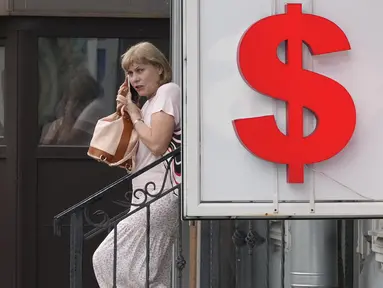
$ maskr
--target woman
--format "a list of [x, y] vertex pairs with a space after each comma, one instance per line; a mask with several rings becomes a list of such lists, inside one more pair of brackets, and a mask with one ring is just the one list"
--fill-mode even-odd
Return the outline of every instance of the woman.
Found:
[[[144, 96], [148, 99], [140, 110], [132, 100], [129, 92], [127, 96], [127, 103], [123, 108], [130, 116], [139, 137], [139, 146], [136, 156], [136, 170], [139, 170], [161, 157], [166, 151], [170, 143], [174, 130], [180, 128], [180, 89], [176, 84], [171, 83], [172, 75], [170, 66], [165, 57], [155, 46], [148, 42], [144, 42], [131, 47], [122, 57], [122, 66], [126, 73], [130, 83], [140, 96]], [[170, 193], [150, 205], [151, 218], [150, 223], [150, 287], [157, 288], [166, 288], [170, 287], [171, 250], [178, 223], [178, 204], [177, 197], [174, 193]], [[120, 288], [138, 288], [145, 287], [146, 281], [146, 209], [142, 209], [120, 222], [117, 227], [117, 277], [116, 285]], [[113, 284], [113, 272], [114, 230], [110, 233], [97, 249], [93, 257], [93, 266], [98, 283], [101, 288], [110, 288]], [[165, 167], [162, 163], [133, 179], [133, 189], [145, 189], [145, 185], [149, 182], [155, 182], [155, 188], [150, 184], [148, 189], [151, 194], [159, 193], [165, 177]], [[138, 191], [137, 198], [133, 197], [132, 204], [144, 203], [145, 199], [144, 195]], [[170, 177], [166, 178], [164, 191], [172, 187]], [[128, 83], [121, 86], [119, 91], [121, 95], [127, 88]], [[122, 104], [118, 104], [117, 109], [122, 108]]]

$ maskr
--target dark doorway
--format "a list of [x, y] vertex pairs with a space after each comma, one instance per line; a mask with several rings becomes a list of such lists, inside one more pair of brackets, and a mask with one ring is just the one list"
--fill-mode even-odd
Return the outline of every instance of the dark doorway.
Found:
[[[114, 112], [116, 92], [123, 80], [123, 74], [120, 67], [120, 56], [129, 46], [144, 40], [150, 41], [162, 50], [169, 57], [170, 38], [170, 19], [116, 19], [84, 18], [45, 18], [25, 17], [8, 20], [6, 44], [13, 48], [6, 65], [13, 66], [7, 74], [7, 86], [6, 101], [10, 112], [6, 119], [12, 124], [5, 126], [6, 135], [11, 135], [11, 143], [16, 144], [9, 151], [2, 147], [0, 141], [0, 176], [3, 180], [5, 169], [12, 168], [9, 176], [17, 181], [8, 180], [6, 189], [0, 181], [0, 191], [4, 190], [9, 197], [8, 204], [18, 208], [14, 212], [8, 211], [8, 222], [0, 222], [7, 227], [17, 220], [17, 231], [9, 237], [9, 241], [14, 240], [18, 245], [8, 258], [0, 259], [1, 267], [5, 265], [12, 255], [17, 258], [10, 281], [17, 281], [17, 286], [12, 283], [5, 287], [46, 288], [69, 288], [69, 227], [65, 225], [61, 237], [53, 236], [52, 217], [122, 176], [125, 172], [118, 168], [110, 168], [89, 158], [86, 154], [93, 127], [98, 119]], [[97, 287], [93, 274], [91, 259], [93, 252], [105, 235], [101, 235], [85, 243], [84, 268], [84, 287]], [[121, 193], [125, 193], [129, 186], [121, 187]], [[83, 131], [80, 136], [72, 131]], [[5, 158], [9, 154], [11, 159]]]

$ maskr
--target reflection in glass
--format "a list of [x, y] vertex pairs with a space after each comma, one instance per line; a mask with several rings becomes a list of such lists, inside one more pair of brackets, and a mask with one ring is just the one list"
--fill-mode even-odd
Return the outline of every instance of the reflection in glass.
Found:
[[115, 108], [115, 101], [117, 88], [123, 79], [123, 75], [120, 66], [119, 57], [122, 53], [118, 39], [65, 38], [39, 38], [39, 126], [41, 130], [40, 143], [44, 145], [88, 145], [92, 135], [97, 120], [114, 112]]
[[[39, 114], [40, 144], [45, 145], [69, 145], [88, 146], [96, 124], [99, 119], [114, 112], [116, 105], [115, 99], [119, 86], [124, 82], [124, 75], [120, 63], [120, 57], [130, 46], [147, 39], [109, 39], [87, 38], [39, 38], [38, 46], [39, 52], [38, 60], [39, 74]], [[155, 38], [151, 42], [162, 50], [165, 55], [169, 55], [169, 39]], [[146, 99], [140, 99], [141, 105]]]
[[4, 83], [5, 63], [5, 47], [0, 47], [0, 145], [6, 144], [4, 142], [4, 117]]

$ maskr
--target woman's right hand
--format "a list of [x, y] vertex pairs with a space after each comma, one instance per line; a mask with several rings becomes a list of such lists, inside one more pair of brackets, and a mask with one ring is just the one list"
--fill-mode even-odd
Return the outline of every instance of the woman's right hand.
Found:
[[117, 103], [116, 107], [116, 111], [119, 112], [121, 112], [121, 110], [123, 106], [123, 104], [121, 103]]
[[[119, 88], [117, 95], [121, 95], [125, 97], [126, 97], [129, 92], [129, 81], [126, 80]], [[121, 110], [124, 105], [125, 104], [118, 101], [117, 100], [116, 111], [121, 111]]]
[[129, 89], [130, 91], [129, 83], [126, 81], [119, 87], [118, 94], [119, 95], [127, 96], [128, 92], [130, 92]]

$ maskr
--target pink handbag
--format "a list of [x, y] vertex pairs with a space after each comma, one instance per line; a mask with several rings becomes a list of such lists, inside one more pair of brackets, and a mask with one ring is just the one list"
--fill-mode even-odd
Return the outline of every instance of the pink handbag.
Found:
[[[114, 113], [97, 121], [87, 154], [89, 156], [96, 160], [111, 166], [123, 168], [130, 172], [134, 169], [134, 160], [138, 143], [138, 135], [133, 132], [133, 123], [128, 115], [122, 115], [121, 110]], [[125, 96], [117, 95], [117, 101], [121, 103], [127, 102]], [[129, 89], [123, 93], [130, 93]]]
[[132, 170], [132, 159], [135, 155], [135, 149], [138, 144], [138, 141], [132, 141], [131, 136], [132, 136], [133, 126], [132, 122], [129, 117], [123, 116], [116, 112], [99, 120], [96, 125], [94, 131], [87, 154], [89, 156], [110, 166], [117, 166], [130, 171]]

